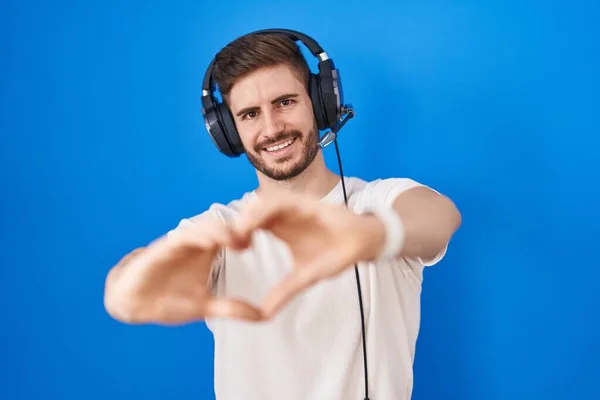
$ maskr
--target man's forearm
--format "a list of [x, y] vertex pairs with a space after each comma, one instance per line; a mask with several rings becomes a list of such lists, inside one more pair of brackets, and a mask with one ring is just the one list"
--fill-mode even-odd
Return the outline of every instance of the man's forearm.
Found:
[[403, 247], [400, 255], [407, 257], [418, 257], [424, 260], [432, 260], [444, 249], [461, 223], [461, 214], [455, 205], [449, 198], [424, 187], [417, 187], [406, 192], [398, 197], [394, 204], [394, 208], [401, 218], [404, 226], [405, 234]]
[[[403, 242], [398, 257], [404, 257], [419, 258], [425, 261], [434, 259], [445, 247], [461, 223], [461, 215], [454, 203], [448, 198], [425, 187], [418, 187], [409, 190], [399, 196], [393, 204], [394, 209], [402, 221], [403, 231], [402, 238]], [[365, 238], [368, 249], [369, 258], [375, 258], [383, 245], [385, 237], [384, 225], [374, 215], [366, 215], [364, 221], [364, 225], [360, 228], [366, 230]]]

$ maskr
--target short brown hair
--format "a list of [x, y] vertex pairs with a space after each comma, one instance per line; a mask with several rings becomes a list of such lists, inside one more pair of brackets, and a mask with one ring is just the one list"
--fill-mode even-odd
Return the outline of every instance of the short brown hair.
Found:
[[240, 79], [261, 68], [285, 64], [289, 65], [308, 90], [308, 86], [310, 71], [309, 67], [297, 43], [285, 35], [277, 34], [255, 34], [238, 38], [222, 49], [215, 57], [213, 77], [223, 97], [226, 102], [234, 84]]

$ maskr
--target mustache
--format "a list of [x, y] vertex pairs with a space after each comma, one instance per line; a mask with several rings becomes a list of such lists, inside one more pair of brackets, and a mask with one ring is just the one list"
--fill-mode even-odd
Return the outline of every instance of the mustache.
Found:
[[292, 130], [288, 131], [283, 131], [276, 135], [270, 138], [266, 139], [254, 147], [254, 151], [258, 153], [265, 148], [278, 142], [283, 141], [297, 137], [301, 137], [302, 135], [300, 131], [296, 130]]

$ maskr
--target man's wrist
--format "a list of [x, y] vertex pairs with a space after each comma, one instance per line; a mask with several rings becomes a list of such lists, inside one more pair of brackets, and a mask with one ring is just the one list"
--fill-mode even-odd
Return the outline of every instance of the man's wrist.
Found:
[[377, 261], [394, 259], [400, 255], [404, 244], [405, 232], [402, 220], [395, 210], [390, 207], [375, 207], [364, 210], [361, 215], [363, 218], [363, 225], [360, 229], [363, 231], [366, 251], [366, 260]]
[[360, 231], [364, 245], [365, 253], [362, 258], [366, 261], [371, 261], [376, 259], [380, 251], [383, 247], [385, 243], [385, 227], [378, 217], [371, 213], [367, 213], [360, 215], [361, 219]]

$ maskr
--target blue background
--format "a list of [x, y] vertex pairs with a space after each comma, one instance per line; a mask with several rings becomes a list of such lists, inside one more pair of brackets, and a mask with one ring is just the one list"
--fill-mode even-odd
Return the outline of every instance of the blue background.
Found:
[[[255, 186], [255, 174], [245, 158], [231, 160], [217, 153], [204, 129], [199, 103], [201, 76], [214, 53], [235, 37], [258, 28], [281, 27], [302, 30], [316, 38], [341, 69], [346, 99], [355, 105], [358, 117], [343, 129], [340, 142], [346, 174], [366, 178], [409, 176], [452, 196], [463, 214], [463, 223], [444, 262], [426, 272], [421, 335], [418, 342], [414, 399], [600, 399], [600, 338], [597, 245], [599, 235], [600, 129], [600, 6], [591, 2], [423, 1], [219, 2], [113, 1], [9, 1], [0, 5], [0, 145], [2, 186], [0, 268], [2, 316], [0, 335], [0, 399], [212, 399], [212, 338], [203, 323], [180, 328], [130, 327], [111, 320], [103, 309], [103, 284], [107, 271], [122, 255], [174, 227], [181, 218], [197, 214], [214, 202], [227, 202]], [[327, 149], [327, 161], [337, 171], [333, 150]]]

